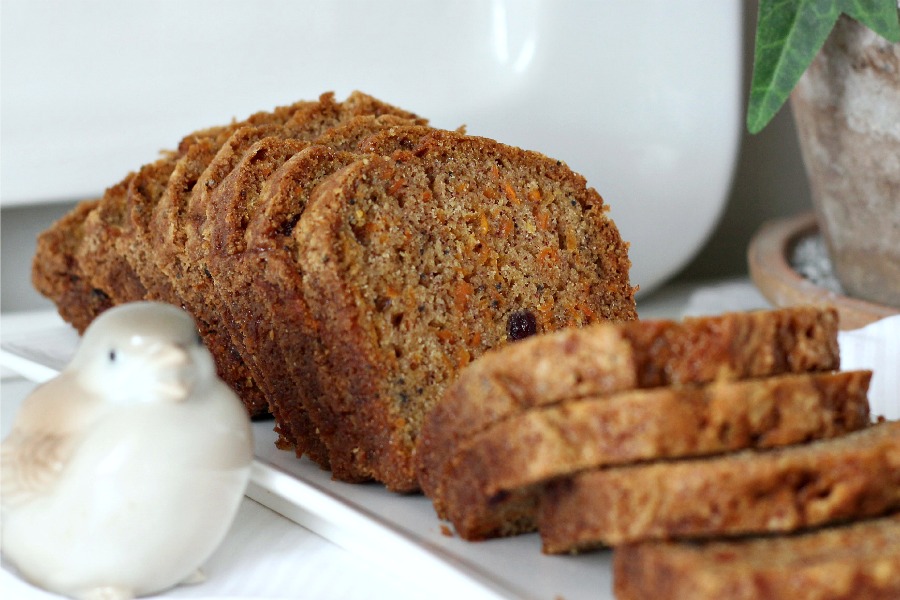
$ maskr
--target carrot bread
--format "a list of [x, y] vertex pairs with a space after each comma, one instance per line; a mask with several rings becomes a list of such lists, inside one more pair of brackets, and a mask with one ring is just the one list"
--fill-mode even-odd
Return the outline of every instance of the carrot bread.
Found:
[[298, 250], [295, 259], [303, 275], [304, 293], [329, 350], [326, 356], [329, 385], [320, 401], [334, 421], [323, 425], [333, 470], [378, 479], [397, 492], [417, 489], [413, 452], [423, 418], [461, 368], [488, 349], [520, 336], [605, 320], [636, 319], [626, 248], [600, 196], [560, 161], [481, 138], [436, 129], [420, 139], [413, 150], [357, 161], [318, 185], [294, 233]]
[[[287, 388], [273, 398], [273, 406], [282, 440], [281, 446], [286, 449], [292, 447], [299, 454], [302, 449], [302, 431], [307, 420], [318, 430], [317, 435], [322, 437], [321, 420], [311, 413], [318, 411], [317, 399], [322, 394], [320, 385], [328, 386], [327, 380], [317, 367], [318, 337], [311, 333], [317, 329], [302, 289], [302, 277], [293, 258], [294, 251], [291, 233], [302, 214], [312, 191], [321, 180], [339, 168], [356, 161], [359, 157], [356, 153], [340, 152], [315, 144], [296, 154], [280, 167], [266, 183], [258, 209], [251, 215], [246, 234], [247, 249], [244, 253], [219, 259], [219, 271], [230, 270], [230, 276], [216, 279], [218, 289], [231, 288], [226, 294], [232, 304], [232, 312], [253, 316], [235, 321], [234, 325], [246, 339], [248, 352], [266, 352], [258, 346], [267, 340], [274, 342], [283, 370], [280, 374], [272, 374], [279, 365], [268, 365], [271, 377], [275, 377]], [[327, 451], [322, 460], [316, 460], [321, 464], [328, 463]]]
[[[45, 234], [33, 267], [36, 285], [59, 304], [61, 313], [82, 328], [109, 305], [145, 298], [169, 301], [190, 310], [224, 380], [237, 391], [253, 416], [275, 410], [281, 444], [332, 468], [336, 478], [352, 481], [378, 479], [397, 492], [418, 489], [412, 458], [423, 416], [459, 370], [487, 349], [534, 334], [606, 320], [636, 319], [627, 251], [600, 195], [560, 161], [461, 132], [433, 130], [418, 116], [357, 92], [337, 103], [331, 94], [186, 136], [174, 151], [131, 174], [97, 203], [86, 205]], [[62, 307], [63, 299], [75, 300], [77, 308]]]
[[467, 539], [479, 539], [534, 530], [535, 513], [542, 483], [592, 468], [647, 460], [715, 454], [747, 448], [770, 448], [837, 436], [866, 427], [870, 422], [867, 394], [871, 371], [853, 371], [810, 374], [792, 374], [736, 382], [719, 381], [712, 384], [620, 392], [606, 396], [586, 398], [534, 409], [505, 420], [466, 440], [456, 453], [447, 472], [443, 503], [458, 534]]
[[[88, 211], [75, 211], [80, 217], [76, 227], [71, 219], [62, 227], [56, 226], [44, 234], [67, 239], [69, 276], [90, 286], [91, 294], [69, 295], [64, 301], [57, 298], [58, 290], [47, 289], [45, 273], [48, 264], [54, 264], [53, 248], [60, 248], [59, 244], [39, 244], [32, 273], [36, 288], [55, 301], [62, 316], [81, 331], [103, 310], [117, 304], [140, 299], [153, 299], [183, 305], [170, 283], [153, 269], [154, 264], [140, 249], [140, 223], [145, 222], [153, 204], [187, 157], [195, 155], [194, 149], [201, 144], [220, 144], [229, 127], [216, 127], [189, 134], [180, 142], [176, 151], [164, 153], [162, 158], [127, 176], [123, 181], [107, 190], [102, 199]], [[253, 416], [265, 412], [265, 401], [251, 388], [245, 385], [249, 378], [243, 373], [229, 380]], [[224, 377], [229, 376], [222, 364], [227, 360], [221, 353], [214, 353], [219, 374]], [[260, 113], [249, 118], [251, 123], [266, 119], [270, 113]], [[194, 180], [181, 180], [176, 187], [181, 190], [188, 184], [192, 187]], [[275, 109], [274, 114], [291, 113], [291, 107]]]
[[[276, 417], [280, 448], [293, 448], [298, 455], [307, 454], [316, 462], [328, 466], [327, 451], [318, 442], [315, 427], [306, 414], [306, 403], [298, 398], [310, 385], [305, 382], [315, 375], [314, 370], [305, 368], [305, 361], [291, 361], [285, 358], [273, 327], [304, 312], [301, 305], [290, 311], [283, 310], [293, 289], [279, 289], [270, 301], [262, 301], [266, 290], [254, 289], [270, 261], [279, 260], [280, 242], [271, 241], [262, 252], [256, 249], [262, 240], [255, 240], [249, 248], [247, 226], [260, 215], [267, 214], [271, 191], [287, 191], [282, 185], [286, 180], [281, 167], [290, 161], [288, 171], [312, 184], [322, 177], [321, 169], [311, 169], [309, 162], [291, 159], [322, 140], [305, 141], [269, 136], [253, 144], [231, 172], [209, 197], [204, 238], [208, 240], [208, 249], [203, 253], [214, 294], [206, 303], [216, 308], [232, 341], [266, 392], [270, 409]], [[391, 115], [365, 115], [349, 119], [346, 123], [326, 130], [324, 140], [341, 146], [353, 143], [389, 125], [416, 123], [415, 119]], [[300, 187], [291, 189], [288, 197], [280, 197], [275, 201], [291, 206], [289, 219], [300, 219], [308, 194]], [[348, 152], [344, 161], [329, 152], [324, 163], [326, 175], [359, 156]], [[265, 230], [272, 236], [284, 238], [290, 230], [284, 223]]]
[[83, 224], [82, 238], [75, 249], [75, 258], [81, 271], [89, 275], [92, 284], [95, 289], [103, 290], [116, 305], [145, 297], [145, 290], [138, 276], [123, 256], [114, 250], [126, 216], [123, 210], [125, 200], [132, 189], [136, 178], [136, 174], [129, 174], [121, 183], [108, 189], [94, 210], [87, 214]]
[[[253, 357], [260, 377], [274, 387], [272, 403], [283, 448], [293, 447], [298, 454], [304, 453], [309, 410], [318, 409], [315, 399], [321, 395], [316, 356], [318, 337], [309, 332], [316, 329], [302, 293], [302, 281], [294, 260], [291, 233], [316, 185], [336, 170], [362, 158], [361, 154], [342, 150], [385, 128], [414, 124], [417, 120], [390, 115], [367, 115], [353, 118], [327, 131], [309, 145], [292, 154], [278, 149], [288, 147], [296, 141], [267, 138], [257, 143], [211, 198], [209, 226], [210, 249], [207, 255], [207, 264], [223, 306], [232, 314], [243, 317], [229, 319], [227, 324], [232, 338], [243, 340], [242, 354]], [[310, 456], [322, 466], [329, 464], [327, 455]]]
[[760, 598], [776, 600], [895, 600], [900, 597], [900, 513], [890, 516], [819, 529], [801, 534], [744, 539], [733, 541], [687, 542], [651, 542], [622, 546], [615, 550], [613, 566], [615, 596], [621, 600], [655, 600], [659, 598], [688, 598], [692, 600], [756, 600]]
[[77, 249], [84, 235], [84, 223], [88, 215], [97, 207], [101, 199], [82, 201], [71, 211], [38, 236], [35, 256], [32, 265], [32, 284], [38, 292], [54, 302], [62, 318], [73, 326], [79, 333], [83, 332], [96, 316], [114, 304], [106, 292], [94, 287], [89, 274], [82, 271], [76, 259]]
[[417, 446], [417, 471], [421, 488], [434, 502], [439, 516], [446, 517], [440, 487], [447, 479], [448, 463], [463, 440], [497, 422], [535, 406], [548, 405], [564, 400], [625, 390], [726, 379], [738, 379], [784, 373], [836, 369], [840, 365], [837, 338], [838, 322], [836, 310], [809, 306], [747, 313], [732, 313], [711, 317], [690, 318], [680, 322], [662, 320], [600, 325], [536, 337], [487, 354], [463, 371], [425, 420]]
[[206, 262], [209, 251], [207, 224], [208, 211], [213, 204], [211, 198], [221, 182], [228, 176], [255, 143], [267, 137], [273, 137], [307, 142], [332, 127], [362, 114], [395, 114], [408, 118], [416, 118], [413, 114], [355, 91], [343, 102], [336, 102], [331, 94], [323, 94], [317, 102], [305, 102], [294, 105], [297, 109], [289, 112], [278, 112], [272, 118], [259, 118], [232, 130], [230, 135], [212, 156], [206, 155], [197, 158], [192, 173], [202, 171], [191, 179], [198, 182], [189, 193], [172, 193], [165, 195], [157, 205], [150, 228], [157, 265], [173, 284], [183, 304], [187, 306], [197, 321], [207, 346], [219, 360], [220, 373], [227, 382], [237, 389], [242, 387], [245, 394], [273, 396], [274, 390], [266, 388], [267, 382], [256, 381], [247, 362], [252, 359], [243, 355], [230, 335], [226, 323], [232, 317], [222, 312]]
[[[316, 428], [317, 434], [327, 439], [333, 438], [333, 425], [344, 417], [334, 414], [328, 404], [319, 401], [333, 380], [325, 358], [330, 351], [329, 340], [321, 338], [321, 325], [314, 316], [305, 296], [302, 269], [297, 265], [296, 255], [305, 252], [292, 234], [312, 193], [320, 183], [340, 169], [373, 154], [386, 154], [398, 148], [410, 147], [433, 128], [421, 125], [399, 125], [395, 117], [381, 116], [374, 119], [356, 118], [327, 131], [313, 145], [292, 157], [268, 182], [268, 194], [251, 218], [246, 235], [249, 251], [239, 258], [250, 262], [231, 271], [242, 274], [245, 286], [250, 286], [245, 295], [235, 289], [230, 295], [234, 302], [245, 303], [241, 314], [252, 314], [254, 304], [270, 313], [270, 318], [259, 322], [272, 324], [271, 336], [281, 349], [284, 363], [290, 372], [294, 386], [291, 394], [280, 396], [276, 399], [280, 431], [298, 429], [297, 418], [309, 413]], [[332, 464], [328, 461], [334, 477], [346, 481], [369, 480], [371, 475], [347, 468], [347, 463]], [[255, 325], [254, 319], [241, 319], [237, 324], [248, 337], [257, 337], [250, 331]], [[355, 144], [366, 149], [367, 154], [346, 151]]]
[[900, 422], [884, 422], [841, 437], [766, 451], [749, 450], [721, 457], [664, 462], [589, 471], [552, 484], [541, 498], [537, 522], [545, 553], [573, 552], [601, 545], [613, 546], [642, 540], [788, 532], [846, 520], [881, 515], [900, 507]]
[[[214, 218], [208, 227], [210, 251], [204, 255], [205, 277], [203, 283], [205, 297], [205, 314], [207, 323], [218, 321], [222, 337], [229, 340], [238, 352], [267, 399], [269, 409], [280, 424], [285, 422], [278, 410], [278, 399], [294, 393], [288, 367], [270, 330], [251, 309], [261, 304], [258, 297], [237, 297], [226, 284], [234, 274], [235, 265], [231, 262], [225, 264], [218, 260], [220, 256], [233, 254], [243, 249], [243, 232], [241, 228], [246, 222], [248, 212], [255, 209], [262, 183], [285, 161], [308, 146], [308, 142], [272, 136], [263, 138], [251, 146], [228, 176], [218, 185], [207, 201]], [[277, 444], [281, 447], [291, 447], [300, 455], [307, 454], [317, 463], [327, 467], [327, 452], [315, 433], [314, 426], [305, 413], [301, 413], [293, 425], [296, 432], [281, 425], [275, 427], [281, 438]], [[239, 322], [248, 321], [247, 332], [240, 329]]]

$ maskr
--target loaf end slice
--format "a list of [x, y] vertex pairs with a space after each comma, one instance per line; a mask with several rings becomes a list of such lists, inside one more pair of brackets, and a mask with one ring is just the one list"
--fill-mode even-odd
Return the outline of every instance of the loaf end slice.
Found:
[[90, 213], [96, 209], [101, 200], [97, 199], [79, 203], [72, 211], [65, 215], [38, 236], [35, 255], [32, 262], [31, 281], [36, 290], [54, 303], [60, 316], [81, 334], [96, 316], [114, 304], [107, 292], [94, 286], [89, 274], [83, 272], [76, 259], [76, 252], [83, 238], [85, 221]]

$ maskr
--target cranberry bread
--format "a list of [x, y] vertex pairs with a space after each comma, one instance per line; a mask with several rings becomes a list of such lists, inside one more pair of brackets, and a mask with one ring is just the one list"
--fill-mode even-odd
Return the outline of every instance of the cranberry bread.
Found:
[[537, 521], [545, 553], [573, 552], [601, 545], [613, 546], [647, 540], [789, 532], [847, 520], [881, 515], [900, 507], [900, 421], [880, 423], [841, 437], [766, 451], [749, 450], [721, 457], [664, 462], [589, 471], [551, 484], [541, 498]]
[[802, 307], [686, 319], [682, 322], [645, 320], [631, 323], [605, 324], [533, 338], [487, 354], [464, 370], [424, 421], [417, 449], [417, 471], [422, 490], [435, 501], [435, 509], [442, 518], [446, 516], [440, 488], [447, 479], [447, 465], [463, 440], [499, 421], [536, 406], [549, 405], [564, 400], [631, 389], [762, 376], [783, 373], [837, 369], [840, 363], [837, 340], [838, 318], [833, 308]]
[[890, 516], [824, 528], [796, 535], [752, 538], [733, 541], [685, 542], [652, 542], [623, 546], [616, 549], [613, 563], [615, 596], [621, 600], [655, 600], [659, 598], [689, 598], [693, 600], [755, 600], [762, 598], [773, 600], [895, 600], [900, 597], [900, 512]]
[[412, 457], [423, 418], [458, 371], [489, 348], [505, 343], [510, 335], [545, 332], [602, 320], [628, 320], [636, 317], [626, 248], [599, 195], [559, 161], [489, 140], [436, 129], [419, 139], [413, 151], [369, 158], [353, 163], [318, 185], [295, 232], [297, 265], [303, 274], [304, 294], [329, 350], [326, 357], [329, 386], [319, 401], [336, 420], [325, 427], [333, 472], [377, 479], [395, 491], [418, 489]]
[[722, 453], [748, 448], [772, 448], [840, 435], [866, 427], [870, 422], [867, 392], [871, 371], [783, 375], [742, 381], [719, 381], [704, 385], [629, 391], [598, 397], [590, 397], [534, 409], [507, 419], [465, 440], [447, 468], [442, 503], [459, 536], [470, 540], [531, 531], [536, 527], [535, 512], [542, 484], [587, 469], [658, 459], [666, 459]]

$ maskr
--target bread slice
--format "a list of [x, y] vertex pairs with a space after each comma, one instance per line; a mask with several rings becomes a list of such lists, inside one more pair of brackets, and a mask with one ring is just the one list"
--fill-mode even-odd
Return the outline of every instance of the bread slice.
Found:
[[178, 305], [181, 301], [172, 283], [160, 269], [155, 259], [151, 231], [151, 224], [158, 205], [166, 195], [189, 193], [207, 164], [235, 130], [242, 126], [282, 126], [299, 111], [313, 103], [308, 101], [301, 101], [290, 105], [280, 106], [271, 111], [260, 111], [241, 121], [233, 121], [227, 125], [212, 127], [192, 133], [182, 139], [174, 153], [156, 169], [142, 168], [137, 174], [133, 185], [126, 199], [124, 210], [127, 216], [117, 241], [116, 251], [124, 256], [139, 277], [146, 290], [146, 299], [160, 300]]
[[319, 184], [295, 231], [298, 264], [303, 275], [304, 294], [330, 350], [326, 357], [331, 382], [320, 400], [326, 407], [322, 414], [341, 416], [327, 427], [333, 466], [384, 482], [393, 491], [411, 491], [418, 488], [413, 464], [414, 448], [423, 418], [459, 370], [487, 349], [507, 342], [510, 323], [538, 333], [608, 319], [635, 319], [633, 288], [629, 285], [627, 252], [600, 196], [559, 161], [482, 138], [436, 130], [419, 138], [413, 152], [399, 151], [391, 157], [377, 156], [354, 163]]
[[284, 127], [298, 112], [303, 110], [315, 102], [301, 101], [290, 105], [277, 107], [273, 111], [258, 112], [244, 120], [192, 133], [181, 140], [175, 155], [168, 165], [169, 173], [160, 186], [157, 178], [148, 177], [141, 193], [129, 193], [127, 208], [130, 218], [117, 250], [127, 258], [141, 278], [149, 297], [177, 304], [182, 304], [176, 285], [160, 263], [156, 251], [157, 244], [166, 241], [160, 233], [166, 229], [160, 223], [183, 210], [199, 179], [219, 151], [238, 129], [245, 127], [276, 128]]
[[[82, 334], [96, 316], [113, 305], [110, 297], [104, 290], [95, 288], [88, 274], [82, 271], [76, 259], [77, 250], [84, 236], [84, 224], [89, 214], [96, 209], [101, 200], [95, 199], [82, 202], [38, 236], [35, 254], [33, 258], [31, 280], [36, 290], [53, 302], [62, 318]], [[123, 186], [119, 185], [119, 193], [124, 193]]]
[[[318, 396], [317, 373], [311, 366], [311, 338], [300, 333], [307, 328], [297, 323], [309, 318], [300, 290], [299, 276], [293, 277], [290, 269], [279, 277], [273, 287], [262, 282], [268, 280], [267, 271], [277, 269], [273, 263], [289, 260], [285, 247], [294, 225], [300, 217], [313, 187], [332, 172], [358, 159], [360, 155], [340, 149], [354, 146], [372, 133], [391, 126], [415, 124], [417, 120], [391, 115], [353, 117], [345, 123], [328, 130], [310, 146], [294, 140], [263, 139], [252, 148], [211, 197], [210, 243], [207, 264], [223, 308], [233, 316], [226, 322], [232, 339], [238, 342], [241, 354], [248, 358], [257, 378], [268, 383], [271, 389], [270, 406], [276, 419], [280, 447], [302, 454], [308, 447], [311, 423], [307, 415], [308, 395]], [[286, 338], [289, 345], [303, 347], [305, 355], [298, 359], [295, 352], [285, 356], [281, 341]], [[327, 453], [320, 452], [310, 457], [323, 466], [328, 466]]]
[[535, 514], [542, 483], [588, 469], [658, 459], [666, 459], [722, 453], [748, 448], [770, 448], [838, 436], [870, 425], [867, 394], [871, 371], [783, 375], [742, 381], [719, 381], [705, 385], [672, 387], [620, 392], [606, 396], [584, 398], [533, 409], [505, 420], [465, 440], [448, 467], [442, 501], [459, 536], [471, 540], [531, 531], [536, 527]]
[[[263, 182], [286, 160], [309, 145], [305, 141], [266, 137], [252, 145], [229, 175], [219, 184], [209, 198], [209, 207], [214, 219], [208, 228], [210, 237], [208, 254], [204, 257], [206, 272], [210, 275], [205, 282], [205, 301], [201, 310], [206, 310], [206, 321], [218, 317], [223, 339], [229, 339], [266, 397], [269, 409], [276, 418], [276, 430], [279, 434], [278, 447], [293, 447], [300, 455], [307, 454], [316, 461], [327, 466], [327, 455], [309, 419], [304, 417], [297, 426], [304, 428], [299, 438], [280, 424], [283, 420], [278, 413], [278, 398], [294, 394], [293, 386], [287, 373], [287, 367], [267, 323], [245, 309], [246, 305], [255, 306], [261, 304], [258, 297], [237, 298], [233, 294], [248, 293], [230, 289], [225, 283], [234, 276], [235, 265], [217, 259], [243, 250], [243, 227], [256, 205]], [[246, 322], [243, 331], [239, 323]], [[247, 273], [250, 278], [256, 273]]]
[[880, 515], [900, 507], [900, 421], [881, 423], [841, 437], [768, 451], [749, 450], [721, 457], [664, 462], [589, 471], [550, 485], [540, 500], [538, 525], [545, 553], [573, 552], [601, 545], [613, 546], [645, 540], [788, 532], [846, 520]]
[[[169, 281], [158, 272], [154, 261], [148, 260], [149, 250], [142, 235], [155, 205], [167, 187], [167, 183], [184, 157], [202, 141], [215, 147], [221, 145], [238, 123], [222, 127], [214, 127], [194, 132], [183, 138], [174, 151], [164, 151], [160, 159], [145, 165], [125, 179], [122, 185], [124, 193], [106, 194], [101, 202], [86, 220], [83, 240], [78, 249], [78, 260], [83, 271], [90, 274], [96, 288], [105, 290], [115, 304], [144, 299], [160, 300], [180, 304], [174, 295]], [[280, 107], [271, 112], [263, 112], [253, 115], [242, 123], [255, 124], [267, 122], [284, 123], [304, 102], [293, 106]]]
[[621, 600], [655, 600], [659, 598], [689, 598], [693, 600], [758, 600], [894, 600], [900, 597], [900, 512], [886, 517], [854, 522], [789, 536], [772, 536], [731, 541], [687, 542], [652, 542], [623, 546], [616, 549], [613, 563], [615, 596]]
[[[102, 199], [80, 215], [77, 226], [70, 220], [65, 223], [73, 226], [71, 231], [57, 231], [57, 237], [64, 236], [69, 240], [70, 273], [78, 273], [76, 277], [90, 282], [90, 298], [106, 300], [90, 301], [94, 308], [81, 315], [73, 316], [75, 327], [82, 331], [99, 312], [113, 305], [143, 299], [160, 300], [178, 305], [183, 305], [168, 280], [160, 275], [153, 261], [148, 259], [145, 246], [141, 246], [137, 235], [141, 220], [146, 219], [152, 205], [164, 190], [170, 177], [185, 155], [191, 152], [198, 141], [215, 144], [217, 139], [219, 144], [228, 127], [216, 127], [192, 133], [183, 139], [176, 151], [165, 152], [161, 158], [128, 175], [121, 183], [107, 190]], [[237, 384], [238, 390], [253, 415], [265, 412], [259, 398], [255, 399]], [[35, 258], [35, 278], [40, 279], [41, 262], [53, 264], [53, 257], [48, 257], [40, 247]], [[56, 302], [60, 307], [73, 305], [71, 297], [68, 302]], [[74, 309], [61, 308], [65, 319]], [[270, 112], [252, 116], [250, 121], [258, 120]], [[290, 108], [286, 107], [272, 113], [289, 112]], [[40, 291], [45, 287], [39, 280], [36, 285]]]
[[[191, 192], [167, 195], [158, 205], [151, 226], [157, 263], [174, 285], [183, 303], [195, 317], [207, 344], [219, 359], [217, 365], [224, 380], [247, 396], [271, 398], [272, 390], [260, 389], [267, 384], [254, 379], [243, 357], [229, 334], [206, 262], [209, 251], [208, 212], [211, 203], [210, 198], [218, 186], [236, 166], [253, 144], [267, 137], [309, 141], [332, 127], [361, 114], [397, 114], [404, 117], [415, 118], [412, 114], [355, 91], [343, 102], [336, 102], [332, 94], [323, 94], [317, 102], [303, 104], [284, 124], [268, 122], [237, 127], [204, 168]], [[267, 409], [269, 400], [262, 402]]]
[[[334, 437], [334, 424], [341, 421], [342, 415], [332, 412], [329, 404], [318, 401], [339, 375], [329, 369], [326, 358], [331, 351], [331, 340], [322, 336], [320, 322], [315, 318], [304, 293], [303, 274], [295, 256], [306, 251], [292, 235], [313, 192], [320, 183], [341, 168], [370, 156], [381, 155], [411, 144], [434, 129], [424, 125], [390, 125], [385, 130], [383, 118], [377, 117], [378, 122], [368, 123], [355, 119], [328, 131], [313, 145], [291, 158], [269, 182], [268, 196], [247, 228], [247, 239], [258, 268], [247, 268], [246, 272], [257, 271], [251, 278], [252, 292], [231, 296], [238, 300], [248, 298], [261, 299], [255, 304], [271, 311], [272, 335], [281, 348], [284, 361], [293, 376], [294, 393], [277, 398], [279, 429], [300, 430], [296, 421], [309, 413], [319, 435], [327, 441]], [[330, 452], [329, 466], [335, 479], [351, 482], [370, 480], [372, 475], [355, 469], [351, 461], [333, 461]], [[365, 147], [368, 155], [344, 150], [361, 138], [358, 146]], [[240, 327], [249, 328], [248, 320], [241, 320]], [[367, 137], [360, 128], [370, 130]], [[319, 143], [336, 144], [333, 148]]]
[[75, 249], [74, 255], [80, 271], [87, 275], [95, 289], [103, 290], [110, 298], [113, 304], [119, 304], [144, 298], [145, 290], [139, 278], [122, 255], [115, 251], [116, 244], [125, 216], [123, 209], [126, 198], [136, 176], [132, 172], [119, 185], [109, 188], [95, 208], [87, 214], [82, 226], [81, 240]]
[[417, 472], [423, 492], [434, 500], [438, 515], [445, 516], [440, 487], [447, 479], [446, 466], [463, 440], [496, 423], [535, 406], [549, 405], [564, 400], [631, 389], [762, 376], [783, 373], [838, 369], [837, 314], [833, 308], [805, 306], [774, 310], [691, 318], [682, 321], [648, 320], [617, 324], [602, 324], [528, 339], [487, 354], [464, 370], [424, 421], [417, 449]]

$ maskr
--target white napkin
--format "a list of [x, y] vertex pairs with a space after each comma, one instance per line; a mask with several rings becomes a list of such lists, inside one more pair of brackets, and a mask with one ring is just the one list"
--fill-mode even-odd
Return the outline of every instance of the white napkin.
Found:
[[895, 420], [900, 418], [900, 315], [882, 319], [860, 329], [839, 332], [838, 339], [841, 356], [841, 368], [845, 370], [862, 369], [870, 369], [874, 372], [869, 392], [869, 398], [872, 415]]
[[[893, 420], [900, 419], [900, 315], [882, 319], [861, 329], [838, 332], [841, 370], [868, 369], [874, 371], [869, 393], [870, 410], [874, 418], [880, 416]], [[697, 288], [690, 295], [681, 316], [696, 316], [718, 314], [723, 312], [772, 308], [749, 279], [739, 278], [718, 282]]]

